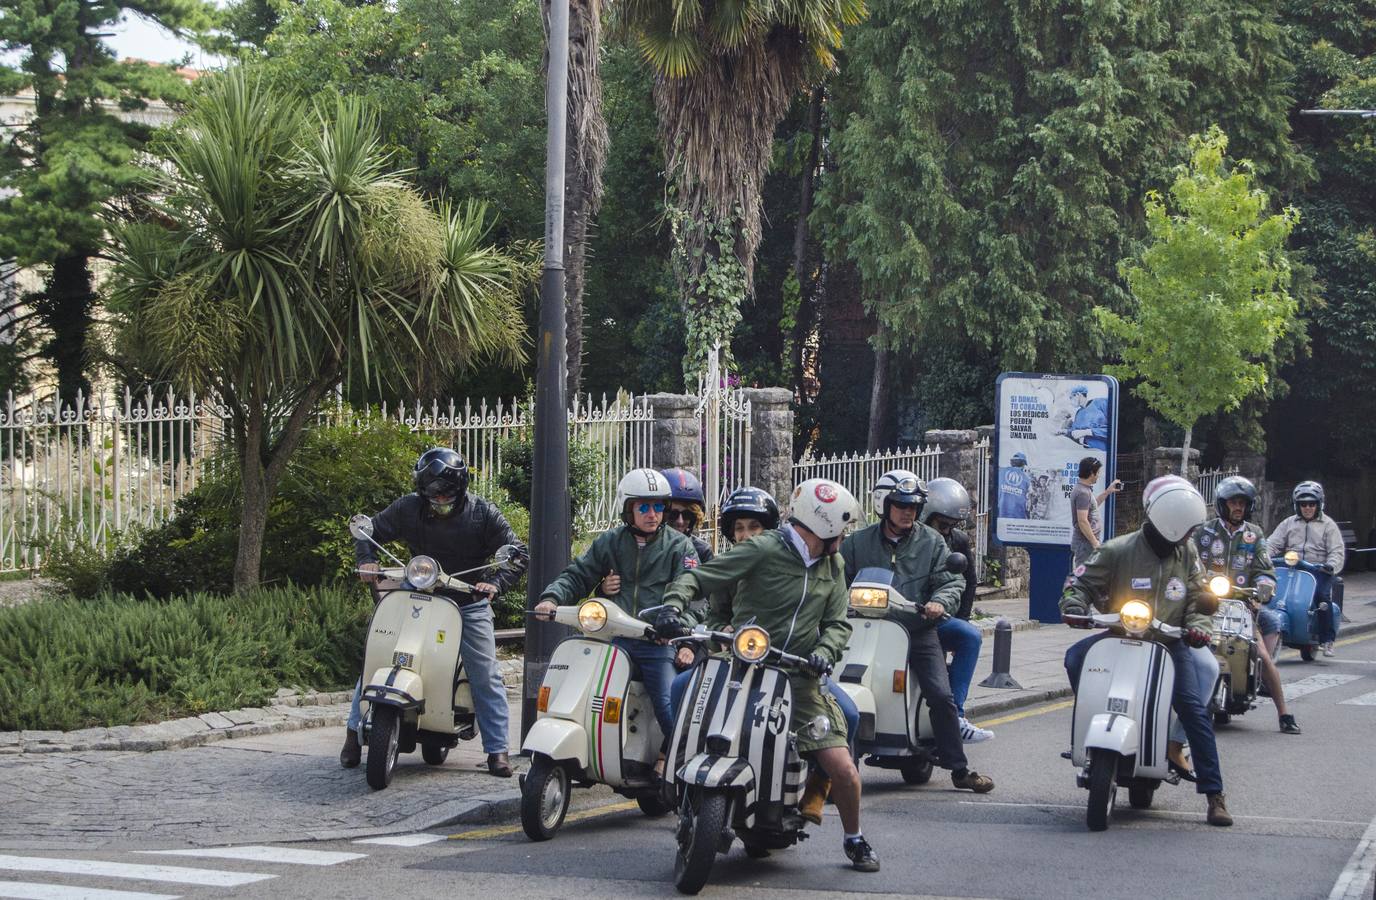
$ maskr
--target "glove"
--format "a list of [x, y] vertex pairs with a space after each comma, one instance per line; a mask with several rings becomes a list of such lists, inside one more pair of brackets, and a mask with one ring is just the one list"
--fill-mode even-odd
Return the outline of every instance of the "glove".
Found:
[[1061, 608], [1062, 615], [1073, 616], [1085, 616], [1089, 615], [1089, 609], [1083, 602], [1078, 599], [1073, 598], [1062, 601]]
[[828, 673], [832, 667], [832, 663], [824, 657], [819, 654], [814, 653], [808, 659], [807, 668], [820, 678]]
[[669, 608], [659, 614], [654, 625], [656, 635], [661, 638], [670, 639], [684, 635], [687, 631], [676, 609]]
[[1320, 568], [1323, 572], [1330, 575], [1334, 573], [1334, 568], [1331, 564], [1325, 563], [1320, 566]]
[[1197, 628], [1189, 628], [1184, 633], [1182, 638], [1186, 645], [1192, 648], [1201, 648], [1207, 646], [1210, 640], [1209, 634], [1201, 629]]

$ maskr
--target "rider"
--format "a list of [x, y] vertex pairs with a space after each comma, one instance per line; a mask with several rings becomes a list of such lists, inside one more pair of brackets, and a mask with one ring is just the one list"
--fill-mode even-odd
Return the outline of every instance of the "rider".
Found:
[[714, 555], [709, 544], [695, 536], [695, 531], [705, 518], [705, 498], [700, 480], [684, 468], [663, 469], [662, 474], [670, 484], [672, 495], [666, 514], [666, 524], [690, 538], [698, 554], [700, 563], [707, 563]]
[[[423, 452], [412, 469], [415, 492], [401, 497], [373, 518], [373, 539], [380, 545], [396, 540], [404, 541], [412, 554], [433, 556], [443, 571], [460, 572], [483, 566], [502, 545], [516, 545], [520, 550], [505, 567], [490, 572], [469, 595], [438, 587], [437, 592], [453, 598], [459, 605], [463, 623], [459, 651], [471, 687], [478, 728], [481, 732], [489, 773], [502, 778], [513, 775], [508, 756], [508, 706], [505, 688], [497, 663], [492, 598], [507, 592], [522, 575], [526, 566], [525, 547], [495, 504], [467, 491], [470, 475], [464, 458], [452, 448], [438, 447]], [[359, 738], [361, 679], [354, 692], [340, 764], [346, 768], [357, 767], [362, 756]], [[354, 552], [363, 581], [376, 583], [378, 567], [375, 544], [357, 540]]]
[[[664, 528], [664, 515], [672, 495], [671, 486], [660, 472], [645, 467], [629, 471], [617, 485], [616, 507], [621, 510], [622, 523], [598, 535], [586, 552], [576, 559], [544, 590], [534, 613], [541, 618], [551, 618], [557, 606], [579, 603], [596, 589], [610, 573], [620, 573], [614, 589], [606, 593], [607, 598], [633, 616], [661, 604], [665, 589], [676, 576], [699, 565], [697, 554], [690, 540], [678, 531]], [[674, 674], [671, 648], [662, 644], [617, 637], [612, 643], [630, 656], [639, 669], [663, 734], [670, 735], [673, 729], [670, 689]]]
[[[1190, 667], [1189, 648], [1208, 646], [1217, 602], [1206, 588], [1205, 570], [1189, 537], [1191, 532], [1208, 515], [1203, 499], [1191, 483], [1177, 476], [1162, 476], [1149, 483], [1144, 492], [1145, 523], [1141, 530], [1105, 542], [1068, 576], [1059, 606], [1064, 616], [1088, 616], [1092, 607], [1117, 611], [1129, 598], [1147, 601], [1159, 621], [1182, 628], [1182, 640], [1160, 637], [1174, 664], [1173, 708], [1184, 724], [1196, 763], [1196, 790], [1207, 795], [1207, 822], [1224, 827], [1233, 824], [1226, 805], [1221, 772], [1211, 718]], [[1091, 645], [1112, 635], [1106, 630], [1075, 643], [1065, 653], [1065, 667], [1074, 690]]]
[[[1259, 604], [1266, 605], [1274, 595], [1276, 588], [1275, 572], [1267, 542], [1259, 525], [1249, 520], [1255, 506], [1257, 491], [1252, 481], [1240, 476], [1231, 476], [1219, 482], [1215, 492], [1216, 518], [1197, 528], [1194, 538], [1201, 560], [1211, 576], [1224, 576], [1237, 587], [1255, 587]], [[1264, 639], [1258, 643], [1263, 679], [1278, 712], [1280, 730], [1287, 734], [1300, 734], [1301, 730], [1287, 708], [1280, 676], [1267, 645], [1266, 637], [1279, 631], [1278, 615], [1268, 607], [1257, 615], [1257, 625]], [[1209, 653], [1213, 671], [1203, 692], [1207, 699], [1217, 674], [1217, 660]], [[1179, 763], [1178, 754], [1172, 754], [1172, 759]]]
[[920, 516], [921, 521], [941, 534], [951, 551], [963, 554], [971, 563], [964, 572], [964, 585], [958, 606], [952, 616], [937, 627], [937, 635], [944, 653], [951, 653], [951, 661], [947, 668], [951, 688], [959, 719], [961, 739], [965, 743], [978, 743], [995, 737], [992, 731], [972, 725], [965, 717], [964, 705], [976, 667], [982, 642], [981, 631], [969, 622], [976, 591], [976, 579], [970, 538], [961, 527], [969, 517], [972, 505], [968, 492], [957, 480], [942, 477], [927, 482], [927, 498]]
[[820, 739], [797, 733], [797, 751], [810, 754], [832, 781], [832, 793], [844, 831], [843, 849], [855, 870], [870, 872], [879, 871], [879, 860], [862, 833], [860, 823], [861, 783], [841, 727], [845, 719], [832, 694], [821, 690], [820, 678], [840, 659], [853, 629], [847, 620], [848, 597], [842, 561], [835, 555], [844, 529], [861, 519], [859, 504], [842, 485], [823, 479], [809, 479], [793, 489], [789, 522], [737, 545], [708, 564], [679, 576], [665, 593], [664, 600], [670, 606], [655, 627], [662, 635], [684, 630], [677, 613], [696, 619], [689, 607], [698, 596], [711, 595], [715, 614], [737, 627], [752, 621], [764, 629], [778, 649], [809, 659], [808, 666], [789, 674], [793, 703], [792, 722], [798, 729], [819, 715], [828, 718], [833, 727]]
[[1345, 548], [1340, 528], [1334, 520], [1324, 514], [1324, 490], [1320, 482], [1304, 481], [1297, 485], [1292, 493], [1295, 514], [1282, 521], [1269, 538], [1268, 545], [1273, 554], [1282, 555], [1291, 550], [1298, 552], [1302, 561], [1318, 566], [1331, 577], [1318, 579], [1317, 599], [1320, 603], [1318, 616], [1319, 634], [1325, 656], [1334, 656], [1333, 644], [1335, 633], [1332, 608], [1332, 587], [1337, 573], [1342, 571], [1345, 560]]
[[882, 520], [848, 536], [842, 546], [848, 583], [854, 580], [860, 569], [878, 567], [894, 572], [894, 589], [920, 605], [918, 614], [889, 614], [909, 632], [909, 668], [929, 709], [940, 765], [951, 770], [953, 786], [983, 794], [993, 789], [993, 779], [970, 770], [963, 748], [959, 716], [936, 627], [938, 620], [957, 611], [963, 588], [959, 576], [945, 569], [949, 551], [939, 532], [916, 521], [927, 494], [916, 474], [905, 470], [893, 470], [879, 477], [871, 493], [873, 507]]

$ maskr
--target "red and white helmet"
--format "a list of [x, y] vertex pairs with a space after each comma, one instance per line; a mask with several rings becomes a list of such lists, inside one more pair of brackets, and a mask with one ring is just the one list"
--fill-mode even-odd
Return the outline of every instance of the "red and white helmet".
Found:
[[1193, 528], [1205, 521], [1208, 514], [1206, 505], [1201, 495], [1194, 485], [1180, 476], [1168, 475], [1154, 479], [1145, 487], [1143, 498], [1145, 517], [1165, 539], [1174, 543], [1183, 540]]
[[849, 527], [860, 522], [863, 516], [859, 502], [843, 485], [827, 479], [815, 478], [804, 481], [794, 488], [791, 498], [789, 516], [823, 540], [830, 540], [838, 537]]

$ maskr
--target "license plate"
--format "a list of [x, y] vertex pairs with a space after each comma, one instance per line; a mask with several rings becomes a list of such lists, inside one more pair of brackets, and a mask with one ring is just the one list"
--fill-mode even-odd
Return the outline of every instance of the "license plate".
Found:
[[1128, 712], [1129, 702], [1126, 698], [1109, 697], [1108, 700], [1108, 711], [1112, 713], [1126, 714]]

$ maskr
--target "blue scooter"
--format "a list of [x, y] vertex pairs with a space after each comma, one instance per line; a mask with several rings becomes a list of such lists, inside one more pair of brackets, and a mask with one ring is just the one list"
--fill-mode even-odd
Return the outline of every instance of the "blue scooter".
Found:
[[[1284, 556], [1273, 559], [1277, 575], [1276, 593], [1268, 606], [1282, 614], [1282, 642], [1285, 647], [1298, 649], [1304, 662], [1313, 661], [1320, 645], [1318, 620], [1321, 603], [1316, 601], [1322, 587], [1326, 587], [1334, 576], [1318, 566], [1302, 561], [1296, 551], [1290, 550]], [[1342, 616], [1339, 596], [1334, 590], [1329, 612], [1335, 638], [1339, 628]]]

